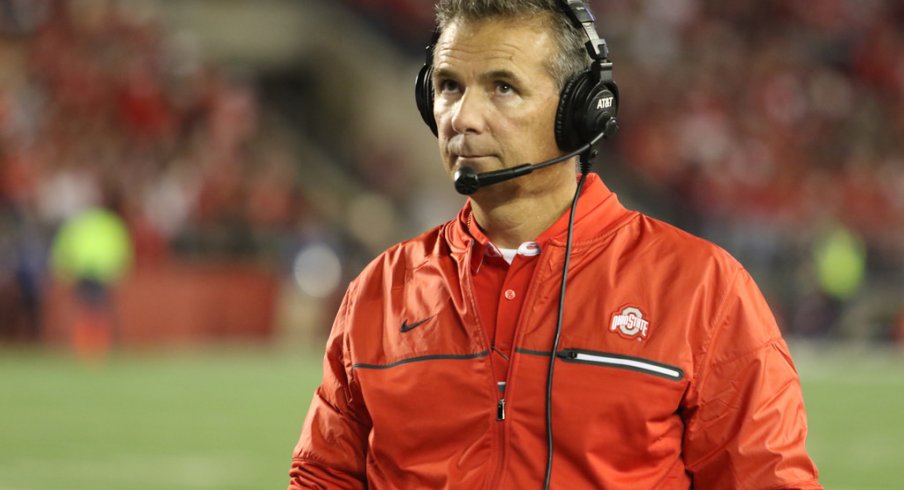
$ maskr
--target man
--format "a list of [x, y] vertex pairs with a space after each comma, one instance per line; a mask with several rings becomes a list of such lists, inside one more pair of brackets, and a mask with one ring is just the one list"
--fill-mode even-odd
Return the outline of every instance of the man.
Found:
[[[323, 382], [313, 398], [293, 459], [290, 488], [493, 489], [542, 488], [548, 477], [553, 489], [728, 489], [732, 488], [821, 489], [805, 448], [806, 420], [797, 374], [771, 313], [749, 275], [722, 249], [622, 206], [597, 176], [589, 175], [577, 206], [562, 322], [558, 320], [560, 277], [567, 254], [569, 206], [578, 186], [574, 165], [562, 164], [477, 190], [454, 220], [384, 252], [350, 285], [336, 318], [326, 351]], [[428, 69], [433, 90], [425, 120], [435, 129], [444, 166], [450, 177], [466, 167], [483, 173], [549, 159], [569, 151], [557, 142], [556, 122], [562, 89], [586, 64], [585, 38], [564, 3], [551, 0], [440, 0], [437, 11], [439, 32]], [[555, 369], [547, 424], [547, 386], [550, 361]]]

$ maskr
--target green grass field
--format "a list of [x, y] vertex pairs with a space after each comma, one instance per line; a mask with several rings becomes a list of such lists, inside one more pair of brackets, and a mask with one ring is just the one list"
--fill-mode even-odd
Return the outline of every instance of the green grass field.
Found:
[[[85, 365], [59, 353], [0, 351], [0, 490], [50, 489], [89, 490], [202, 489], [285, 489], [290, 455], [320, 370], [319, 353], [294, 354], [284, 350], [234, 349], [174, 354], [135, 354], [114, 356], [104, 367]], [[890, 351], [822, 349], [798, 346], [793, 349], [803, 381], [810, 422], [810, 451], [821, 470], [824, 486], [836, 490], [893, 490], [904, 486], [904, 355]]]

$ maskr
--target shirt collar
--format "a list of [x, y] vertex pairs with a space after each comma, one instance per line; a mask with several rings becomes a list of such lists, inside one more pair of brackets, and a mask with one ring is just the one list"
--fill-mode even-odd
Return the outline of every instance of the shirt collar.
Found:
[[[618, 201], [617, 196], [608, 189], [597, 174], [592, 173], [587, 175], [575, 215], [574, 239], [576, 243], [596, 236], [623, 217], [627, 211]], [[453, 238], [460, 238], [465, 246], [469, 243], [472, 250], [471, 261], [472, 272], [478, 270], [489, 250], [489, 254], [500, 255], [498, 251], [478, 225], [474, 217], [470, 198], [459, 213], [457, 220], [457, 232], [453, 232]], [[570, 208], [533, 242], [525, 242], [522, 246], [527, 255], [536, 254], [551, 243], [564, 243], [567, 235]]]

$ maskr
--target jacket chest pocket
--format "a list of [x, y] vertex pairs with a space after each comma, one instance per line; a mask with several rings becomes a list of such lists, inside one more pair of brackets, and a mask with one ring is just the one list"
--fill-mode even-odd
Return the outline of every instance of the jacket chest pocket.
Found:
[[673, 381], [681, 381], [684, 377], [684, 371], [678, 367], [642, 358], [583, 349], [565, 349], [557, 352], [557, 357], [564, 362], [616, 369], [622, 369], [664, 378]]
[[567, 393], [563, 398], [579, 400], [586, 405], [583, 410], [598, 411], [602, 414], [618, 416], [621, 421], [634, 421], [642, 425], [646, 420], [663, 418], [680, 411], [687, 384], [685, 373], [681, 367], [642, 357], [575, 347], [567, 347], [556, 352], [557, 368], [555, 378], [556, 390]]
[[557, 435], [580, 449], [589, 458], [600, 457], [630, 466], [637, 464], [638, 454], [651, 461], [661, 458], [674, 458], [680, 451], [684, 429], [683, 412], [683, 400], [689, 383], [682, 368], [652, 359], [567, 346], [556, 353], [556, 364], [553, 401], [555, 418]]

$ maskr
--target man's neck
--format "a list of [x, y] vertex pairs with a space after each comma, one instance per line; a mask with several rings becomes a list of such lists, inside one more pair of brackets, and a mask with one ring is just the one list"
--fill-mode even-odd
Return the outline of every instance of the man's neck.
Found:
[[[576, 187], [574, 172], [566, 172], [564, 179], [558, 175], [553, 178], [561, 182], [557, 185], [529, 186], [518, 187], [514, 181], [510, 186], [501, 185], [496, 188], [490, 188], [472, 198], [472, 207], [475, 219], [488, 238], [499, 248], [516, 248], [526, 241], [533, 241], [561, 217], [570, 206]], [[524, 189], [531, 187], [538, 189], [532, 192]], [[536, 176], [530, 175], [526, 180]]]

